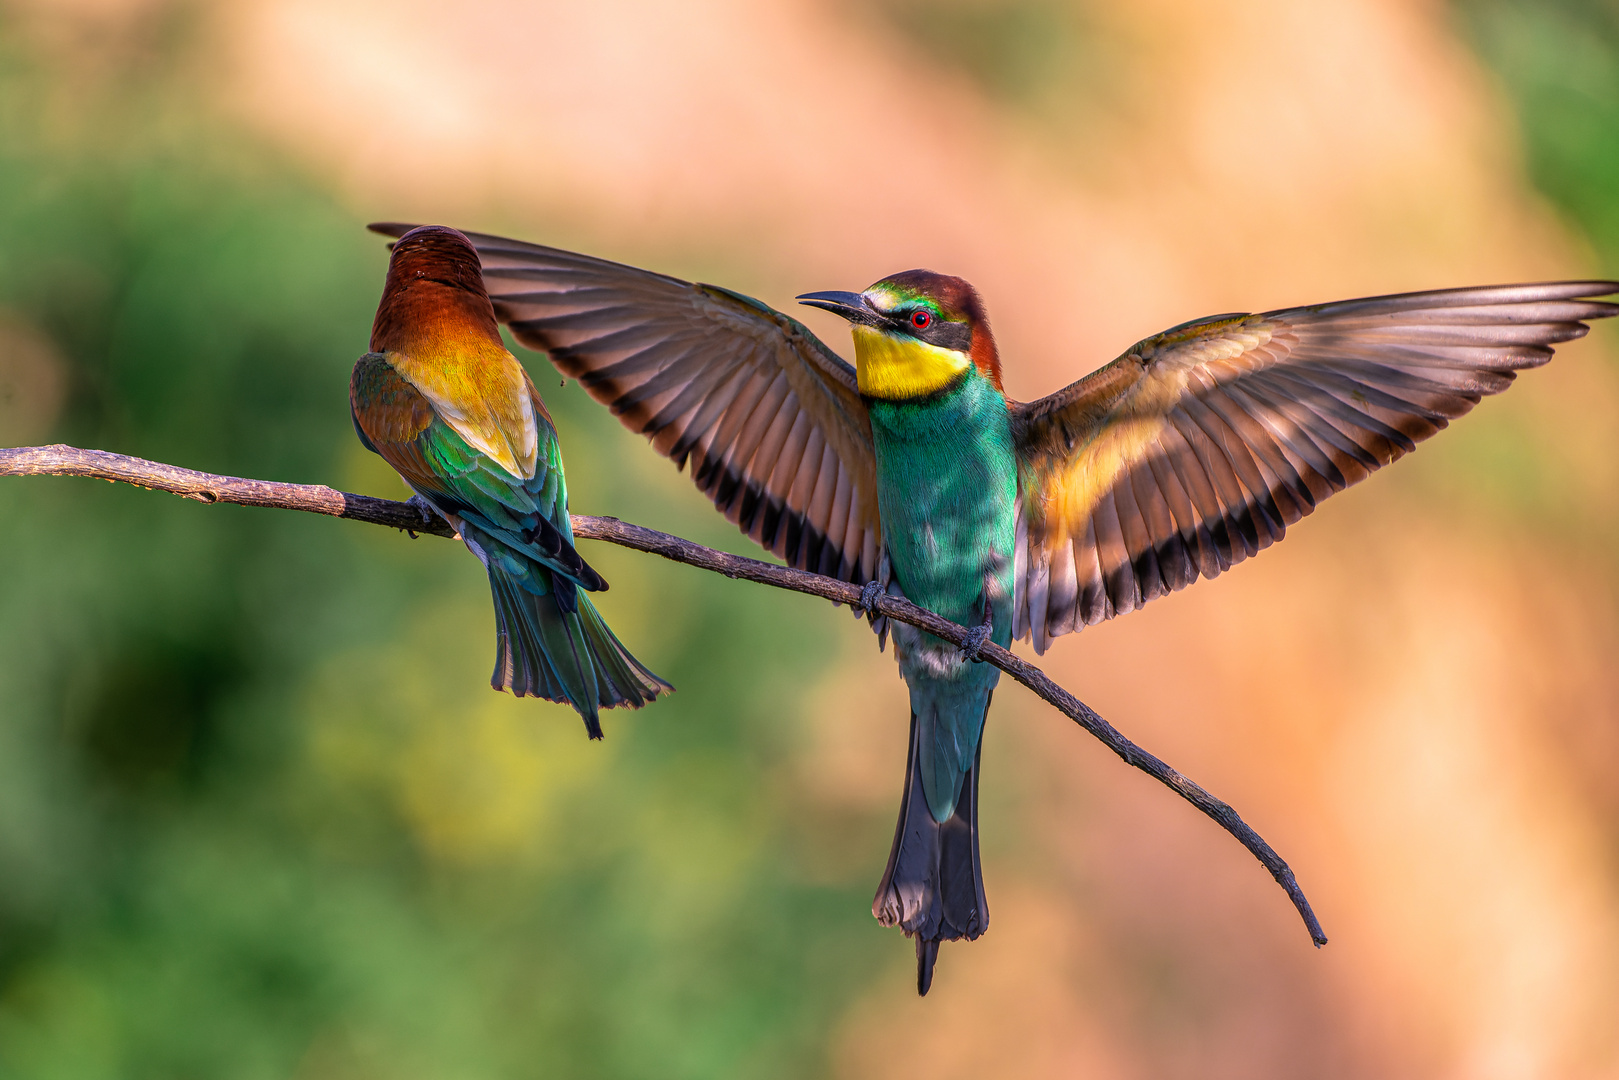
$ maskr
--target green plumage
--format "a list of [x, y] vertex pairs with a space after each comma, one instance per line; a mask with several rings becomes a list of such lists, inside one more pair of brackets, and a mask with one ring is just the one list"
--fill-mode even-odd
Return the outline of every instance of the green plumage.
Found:
[[[989, 640], [1006, 647], [1011, 639], [1017, 475], [1005, 396], [975, 367], [969, 367], [955, 382], [936, 394], [898, 401], [869, 400], [879, 511], [891, 579], [889, 588], [953, 621], [972, 627], [990, 626]], [[899, 925], [916, 940], [919, 992], [928, 991], [940, 941], [979, 937], [989, 923], [976, 836], [978, 757], [985, 718], [1000, 671], [990, 665], [966, 660], [959, 647], [904, 624], [892, 626], [896, 655], [910, 694], [911, 727], [905, 791], [890, 860], [874, 901], [874, 913], [884, 925]]]
[[600, 738], [599, 708], [642, 704], [668, 686], [637, 662], [617, 640], [582, 590], [603, 590], [607, 584], [575, 551], [559, 443], [549, 421], [537, 417], [538, 443], [533, 476], [516, 476], [475, 448], [437, 413], [382, 353], [368, 353], [357, 364], [350, 384], [354, 424], [363, 444], [390, 461], [416, 493], [456, 527], [465, 543], [487, 568], [496, 617], [497, 653], [491, 685], [515, 693], [571, 703], [581, 713], [591, 738]]
[[[1011, 641], [1016, 482], [1012, 437], [1004, 396], [975, 369], [969, 368], [956, 385], [931, 397], [897, 402], [874, 400], [870, 403], [880, 517], [894, 580], [908, 599], [964, 626], [981, 625], [989, 615], [992, 641], [1006, 647]], [[901, 671], [908, 685], [919, 731], [917, 763], [931, 815], [941, 823], [952, 817], [961, 780], [975, 759], [990, 694], [1000, 671], [989, 664], [963, 662], [957, 646], [899, 623], [893, 630]]]

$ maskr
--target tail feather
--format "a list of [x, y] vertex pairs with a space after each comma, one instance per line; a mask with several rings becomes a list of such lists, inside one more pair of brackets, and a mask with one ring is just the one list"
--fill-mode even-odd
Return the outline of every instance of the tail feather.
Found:
[[978, 938], [988, 927], [988, 911], [982, 878], [977, 835], [977, 796], [981, 742], [970, 769], [963, 775], [952, 816], [941, 824], [935, 820], [928, 807], [918, 762], [921, 725], [913, 711], [904, 796], [889, 861], [873, 903], [873, 913], [883, 926], [898, 926], [915, 941], [918, 965], [918, 994], [926, 995], [930, 987], [940, 941]]
[[497, 653], [491, 685], [520, 697], [531, 696], [573, 705], [583, 719], [590, 739], [602, 738], [598, 709], [622, 706], [637, 708], [674, 688], [637, 661], [615, 637], [587, 597], [569, 588], [572, 610], [564, 609], [564, 598], [553, 592], [533, 594], [495, 565], [488, 572], [496, 613]]
[[498, 578], [492, 574], [491, 581], [497, 625], [497, 659], [492, 681], [494, 687], [508, 690], [519, 696], [529, 695], [555, 700], [566, 692], [563, 684], [544, 660], [544, 652], [534, 628], [534, 619], [523, 615], [526, 593], [502, 575]]

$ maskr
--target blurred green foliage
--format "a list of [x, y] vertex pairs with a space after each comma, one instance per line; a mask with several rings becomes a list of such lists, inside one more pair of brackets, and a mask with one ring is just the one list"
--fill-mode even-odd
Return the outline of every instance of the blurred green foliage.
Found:
[[871, 17], [899, 48], [910, 49], [941, 70], [963, 77], [1013, 117], [1037, 131], [1046, 151], [1060, 156], [1066, 169], [1083, 172], [1092, 165], [1085, 148], [1107, 122], [1118, 123], [1131, 109], [1125, 60], [1130, 47], [1087, 0], [880, 0], [872, 5], [850, 5], [851, 13]]
[[1608, 274], [1619, 272], [1619, 4], [1611, 0], [1453, 0], [1461, 29], [1497, 77], [1517, 115], [1527, 168], [1534, 183], [1569, 219], [1573, 231], [1588, 236]]
[[[0, 482], [0, 1074], [8, 1078], [506, 1077], [786, 1077], [821, 1073], [828, 1030], [879, 963], [908, 964], [902, 941], [876, 927], [865, 909], [890, 824], [851, 813], [850, 843], [871, 856], [855, 867], [805, 866], [801, 797], [787, 759], [801, 735], [799, 701], [851, 622], [828, 607], [610, 549], [586, 552], [615, 584], [602, 609], [624, 640], [681, 691], [639, 714], [607, 714], [607, 741], [590, 745], [571, 710], [489, 692], [493, 621], [481, 568], [459, 545], [299, 514], [201, 505], [117, 485], [43, 477]], [[91, 71], [44, 58], [0, 23], [0, 313], [54, 344], [60, 391], [13, 411], [38, 436], [212, 470], [401, 494], [397, 479], [357, 446], [347, 412], [347, 370], [365, 346], [386, 252], [328, 194], [198, 108], [147, 53]], [[541, 360], [531, 365], [562, 429], [576, 511], [615, 513], [723, 543], [734, 540], [695, 494]], [[181, 31], [167, 26], [145, 45], [160, 54]]]
[[874, 7], [898, 35], [911, 41], [947, 67], [962, 71], [996, 98], [1015, 104], [1030, 104], [1064, 81], [1070, 70], [1073, 54], [1085, 45], [1074, 6], [1058, 0], [883, 0]]

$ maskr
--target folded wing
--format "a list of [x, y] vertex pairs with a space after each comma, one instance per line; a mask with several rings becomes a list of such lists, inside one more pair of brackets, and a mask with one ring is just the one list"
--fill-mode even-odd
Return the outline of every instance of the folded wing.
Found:
[[384, 458], [412, 488], [442, 512], [460, 517], [511, 548], [529, 556], [587, 590], [605, 590], [606, 582], [575, 550], [567, 509], [567, 498], [557, 438], [542, 405], [529, 384], [539, 433], [534, 475], [519, 477], [473, 446], [435, 411], [430, 400], [396, 370], [382, 354], [368, 353], [357, 362], [351, 377], [351, 416], [363, 443]]
[[[523, 344], [546, 353], [556, 367], [682, 468], [689, 464], [692, 478], [731, 522], [790, 565], [859, 583], [875, 577], [880, 537], [870, 425], [856, 386], [854, 370], [795, 320], [740, 294], [561, 250], [470, 232], [497, 315]], [[377, 232], [399, 237], [410, 225], [372, 225]]]
[[1220, 316], [1175, 328], [1139, 344], [1121, 358], [1047, 399], [1011, 407], [1019, 460], [1018, 582], [1014, 632], [1043, 652], [1052, 638], [1139, 608], [1150, 600], [1217, 574], [1276, 542], [1320, 501], [1397, 459], [1487, 396], [1507, 389], [1518, 371], [1546, 363], [1555, 344], [1584, 335], [1587, 320], [1619, 314], [1619, 306], [1592, 299], [1619, 292], [1619, 282], [1592, 281], [1461, 289], [1370, 298], [1261, 314]]

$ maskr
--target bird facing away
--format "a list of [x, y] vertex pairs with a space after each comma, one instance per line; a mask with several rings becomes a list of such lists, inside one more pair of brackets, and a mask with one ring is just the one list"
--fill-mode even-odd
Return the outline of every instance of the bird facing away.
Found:
[[[749, 536], [791, 565], [904, 596], [1001, 644], [1025, 638], [1042, 654], [1054, 638], [1096, 624], [1223, 571], [1274, 543], [1321, 501], [1390, 463], [1552, 354], [1551, 345], [1583, 336], [1586, 321], [1618, 314], [1616, 281], [1582, 281], [1432, 291], [1193, 321], [1144, 340], [1090, 375], [1035, 403], [1009, 401], [1001, 389], [1000, 360], [980, 296], [965, 280], [918, 269], [890, 276], [861, 292], [806, 293], [800, 301], [836, 312], [851, 322], [857, 363], [852, 368], [796, 321], [747, 296], [565, 251], [472, 233], [499, 320], [669, 457]], [[896, 657], [911, 694], [911, 737], [899, 825], [872, 911], [916, 940], [919, 993], [928, 992], [940, 941], [975, 938], [988, 926], [975, 823], [982, 724], [999, 672], [934, 637], [895, 625]], [[397, 237], [409, 226], [373, 225]]]
[[590, 738], [600, 738], [599, 708], [639, 707], [672, 687], [645, 668], [621, 645], [582, 591], [604, 591], [608, 584], [575, 551], [559, 444], [550, 416], [524, 369], [503, 344], [475, 251], [465, 235], [443, 226], [425, 226], [407, 232], [394, 247], [367, 354], [358, 360], [351, 375], [351, 416], [362, 444], [388, 461], [427, 506], [444, 518], [487, 569], [496, 615], [497, 649], [493, 688], [570, 704], [582, 715]]

